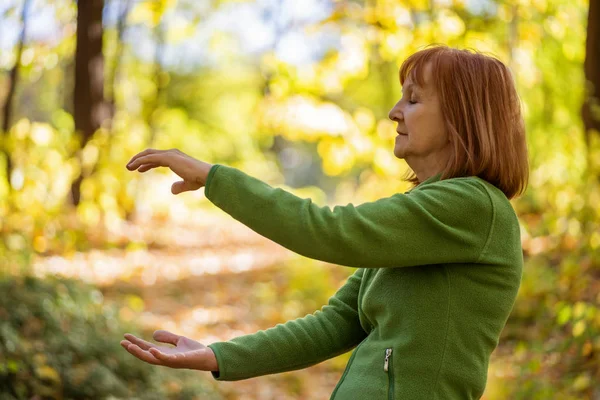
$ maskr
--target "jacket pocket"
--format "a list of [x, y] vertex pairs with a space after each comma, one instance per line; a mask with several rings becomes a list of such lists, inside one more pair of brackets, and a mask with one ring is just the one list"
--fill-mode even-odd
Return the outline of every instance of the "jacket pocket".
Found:
[[392, 355], [393, 349], [388, 347], [385, 351], [384, 366], [384, 372], [388, 374], [388, 400], [394, 400], [394, 385], [393, 362]]

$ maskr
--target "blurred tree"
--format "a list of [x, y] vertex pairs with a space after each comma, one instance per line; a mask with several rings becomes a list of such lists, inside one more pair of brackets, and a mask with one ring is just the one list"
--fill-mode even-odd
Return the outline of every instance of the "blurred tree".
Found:
[[[157, 129], [154, 119], [157, 110], [161, 105], [161, 99], [168, 80], [168, 72], [163, 69], [164, 62], [163, 57], [165, 42], [166, 27], [164, 22], [161, 20], [155, 25], [153, 34], [155, 39], [154, 56], [154, 81], [156, 85], [156, 91], [154, 96], [148, 109], [147, 119], [150, 130], [150, 136], [147, 147], [153, 147], [156, 139]], [[162, 17], [164, 11], [160, 13]]]
[[71, 199], [73, 205], [79, 205], [81, 184], [85, 176], [92, 172], [83, 170], [82, 154], [83, 150], [94, 134], [110, 116], [109, 108], [104, 98], [104, 60], [102, 51], [103, 35], [102, 14], [104, 6], [104, 0], [78, 1], [75, 62], [74, 109], [74, 115], [75, 129], [82, 139], [79, 152], [79, 157], [82, 167], [78, 175], [71, 185]]
[[[131, 240], [120, 221], [137, 210], [138, 224], [148, 218], [183, 220], [185, 206], [199, 207], [196, 197], [174, 197], [161, 187], [171, 179], [160, 174], [137, 176], [122, 168], [127, 158], [150, 143], [159, 148], [180, 147], [198, 157], [237, 167], [268, 182], [297, 187], [315, 185], [303, 193], [319, 201], [326, 195], [334, 203], [370, 201], [407, 188], [400, 178], [407, 166], [390, 153], [394, 129], [386, 114], [400, 95], [398, 67], [407, 56], [430, 43], [478, 49], [509, 61], [523, 102], [531, 160], [531, 182], [526, 196], [514, 202], [522, 227], [526, 267], [520, 296], [501, 341], [500, 354], [507, 354], [491, 368], [488, 399], [540, 399], [547, 398], [590, 399], [599, 390], [600, 320], [600, 258], [600, 188], [595, 177], [588, 180], [584, 152], [600, 143], [598, 132], [600, 37], [599, 0], [468, 1], [460, 0], [343, 0], [311, 2], [331, 6], [323, 21], [308, 18], [296, 1], [108, 0], [103, 14], [116, 16], [102, 27], [102, 1], [37, 0], [31, 4], [54, 9], [59, 30], [55, 39], [35, 39], [33, 12], [29, 14], [28, 44], [19, 51], [18, 32], [12, 36], [11, 49], [0, 49], [0, 95], [12, 100], [9, 129], [3, 133], [12, 162], [13, 210], [6, 208], [6, 181], [0, 179], [0, 233], [6, 244], [0, 243], [0, 265], [30, 264], [31, 254], [67, 254], [102, 246], [126, 246]], [[64, 210], [63, 203], [75, 178], [82, 178], [80, 203], [75, 210]], [[22, 0], [12, 0], [6, 26], [18, 31]], [[235, 38], [244, 34], [266, 44], [250, 52]], [[310, 310], [317, 303], [307, 303], [292, 290], [285, 294]], [[102, 63], [107, 62], [104, 100], [102, 96]], [[16, 92], [12, 69], [16, 57], [19, 81]], [[11, 262], [2, 260], [2, 246], [11, 252]], [[96, 114], [105, 102], [107, 107], [104, 121]], [[88, 119], [74, 115], [73, 103]], [[304, 51], [298, 42], [303, 41], [311, 51]], [[92, 127], [84, 133], [82, 120]], [[147, 246], [163, 246], [157, 239]], [[65, 371], [77, 370], [66, 362]], [[79, 82], [73, 91], [75, 74]]]
[[8, 190], [11, 191], [10, 179], [12, 168], [11, 156], [6, 146], [9, 130], [11, 125], [11, 121], [13, 102], [17, 81], [18, 83], [20, 62], [23, 52], [27, 29], [27, 17], [30, 5], [30, 0], [25, 0], [22, 7], [21, 18], [22, 28], [19, 39], [15, 61], [14, 65], [10, 71], [7, 84], [8, 86], [6, 99], [3, 112], [3, 121], [2, 130], [0, 133], [3, 136], [2, 145], [0, 149], [4, 156], [6, 161], [6, 177], [8, 181]]
[[584, 66], [587, 90], [582, 110], [582, 115], [585, 128], [585, 134], [586, 142], [589, 147], [591, 134], [600, 135], [600, 0], [590, 0], [588, 15], [587, 35], [586, 44], [586, 54]]
[[[154, 38], [154, 44], [152, 81], [155, 86], [155, 90], [152, 96], [149, 97], [145, 108], [144, 119], [149, 129], [150, 133], [145, 144], [145, 148], [151, 148], [155, 146], [159, 129], [157, 121], [157, 116], [162, 105], [162, 99], [169, 80], [169, 72], [164, 68], [165, 62], [163, 58], [167, 40], [166, 36], [168, 32], [168, 28], [163, 18], [166, 12], [176, 4], [170, 0], [160, 0], [151, 2], [139, 3], [133, 11], [136, 15], [145, 14], [144, 22], [152, 29], [152, 34]], [[136, 204], [140, 198], [140, 192], [138, 188], [139, 181], [134, 181], [131, 187], [134, 194]], [[128, 209], [125, 214], [125, 219], [130, 220], [134, 216], [133, 209]]]
[[111, 70], [108, 78], [110, 83], [109, 88], [109, 92], [107, 95], [107, 101], [109, 105], [112, 117], [117, 107], [116, 102], [116, 96], [117, 84], [121, 66], [124, 48], [123, 39], [127, 23], [127, 19], [132, 5], [132, 0], [122, 0], [117, 23], [117, 28], [116, 49], [112, 64]]

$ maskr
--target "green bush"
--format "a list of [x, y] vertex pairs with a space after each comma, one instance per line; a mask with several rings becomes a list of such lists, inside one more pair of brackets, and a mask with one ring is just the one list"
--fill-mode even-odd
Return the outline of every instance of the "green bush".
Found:
[[218, 399], [198, 374], [192, 371], [173, 370], [149, 365], [136, 359], [121, 348], [119, 344], [124, 332], [136, 332], [136, 328], [119, 321], [115, 308], [104, 304], [102, 294], [94, 288], [77, 281], [55, 278], [40, 279], [28, 276], [4, 278], [0, 282], [0, 394], [0, 399], [28, 399], [33, 397], [50, 399], [117, 398], [162, 399], [166, 398], [179, 399]]
[[[520, 215], [527, 223], [531, 238], [538, 238], [540, 248], [535, 251], [531, 239], [525, 241], [525, 264], [521, 288], [513, 311], [501, 338], [503, 349], [511, 348], [509, 362], [515, 378], [508, 379], [504, 389], [508, 394], [503, 398], [541, 400], [552, 398], [572, 400], [598, 399], [600, 395], [600, 210], [597, 205], [600, 198], [600, 170], [568, 188], [560, 188], [560, 192], [535, 193], [542, 201], [540, 208]], [[568, 200], [563, 210], [551, 212], [544, 211], [557, 209], [560, 197]]]

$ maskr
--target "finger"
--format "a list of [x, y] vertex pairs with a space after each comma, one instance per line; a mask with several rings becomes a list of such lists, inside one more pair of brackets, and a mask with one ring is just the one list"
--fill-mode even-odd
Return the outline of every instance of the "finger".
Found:
[[132, 170], [137, 169], [140, 165], [147, 164], [156, 164], [159, 166], [168, 166], [168, 155], [161, 153], [155, 153], [147, 155], [138, 158], [127, 165], [127, 169]]
[[187, 368], [191, 367], [190, 362], [187, 357], [185, 353], [173, 354], [168, 354], [161, 352], [159, 349], [155, 348], [150, 350], [151, 355], [164, 365], [172, 367], [176, 367]]
[[170, 153], [174, 151], [176, 149], [164, 150], [151, 149], [147, 149], [133, 156], [127, 164], [127, 168], [131, 170], [131, 164], [136, 163], [137, 165], [144, 164], [139, 162], [139, 160], [145, 157], [152, 156], [160, 156], [166, 153]]
[[140, 152], [133, 156], [127, 164], [128, 165], [130, 164], [137, 159], [143, 156], [144, 156], [158, 152], [159, 150], [149, 148], [141, 152]]
[[145, 172], [153, 168], [159, 167], [159, 165], [155, 164], [143, 164], [138, 168], [138, 172]]
[[181, 153], [178, 149], [172, 148], [174, 149], [163, 150], [153, 149], [149, 148], [133, 156], [127, 164], [127, 165], [132, 164], [132, 163], [140, 158], [145, 156], [154, 154], [171, 153], [175, 152], [176, 153]]
[[152, 354], [148, 351], [142, 349], [138, 346], [134, 344], [130, 344], [126, 346], [126, 350], [137, 358], [148, 363], [155, 365], [162, 365], [161, 361], [159, 360]]
[[180, 338], [180, 336], [165, 330], [158, 330], [154, 332], [153, 336], [154, 340], [158, 341], [159, 342], [172, 344], [176, 346]]
[[131, 334], [126, 333], [124, 336], [127, 340], [133, 344], [137, 345], [144, 350], [147, 350], [152, 347], [155, 347], [156, 345], [152, 343], [146, 341]]

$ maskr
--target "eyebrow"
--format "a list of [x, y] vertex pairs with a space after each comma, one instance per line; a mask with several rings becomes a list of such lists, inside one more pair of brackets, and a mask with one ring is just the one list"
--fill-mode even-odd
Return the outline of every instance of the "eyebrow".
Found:
[[408, 91], [410, 89], [411, 91], [414, 87], [415, 88], [419, 89], [419, 86], [412, 83], [410, 83], [404, 87], [403, 85], [402, 90], [403, 94], [404, 92], [405, 87]]

